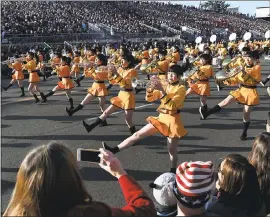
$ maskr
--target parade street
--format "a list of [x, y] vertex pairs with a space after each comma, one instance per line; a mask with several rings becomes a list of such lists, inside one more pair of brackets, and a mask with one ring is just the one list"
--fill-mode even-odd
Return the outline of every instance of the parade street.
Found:
[[[91, 119], [97, 117], [101, 114], [97, 98], [70, 118], [65, 111], [65, 106], [70, 106], [64, 92], [58, 92], [49, 98], [46, 103], [38, 104], [33, 104], [34, 99], [27, 90], [26, 97], [20, 98], [20, 89], [15, 85], [7, 91], [2, 91], [2, 141], [1, 145], [2, 157], [2, 187], [2, 213], [6, 208], [16, 181], [16, 175], [23, 159], [32, 148], [47, 143], [51, 140], [57, 140], [62, 141], [72, 150], [75, 156], [78, 148], [100, 149], [102, 140], [111, 146], [115, 146], [128, 137], [130, 133], [125, 121], [123, 112], [119, 110], [107, 119], [109, 126], [96, 128], [88, 134], [82, 124], [83, 119]], [[255, 136], [261, 132], [265, 131], [265, 121], [270, 105], [270, 100], [265, 88], [259, 84], [258, 89], [260, 96], [260, 105], [253, 107], [250, 127], [248, 131], [248, 138], [245, 142], [239, 140], [243, 126], [242, 118], [244, 106], [234, 103], [225, 108], [219, 113], [213, 115], [206, 120], [200, 120], [199, 108], [200, 104], [198, 95], [193, 95], [186, 99], [181, 115], [184, 125], [188, 132], [187, 136], [180, 140], [178, 147], [179, 164], [185, 161], [212, 161], [216, 167], [228, 153], [239, 153], [246, 156], [250, 150]], [[152, 198], [152, 191], [149, 187], [149, 183], [162, 173], [170, 170], [169, 157], [167, 152], [166, 139], [160, 133], [141, 141], [136, 145], [117, 154], [127, 172], [137, 180]], [[83, 179], [90, 194], [96, 200], [102, 201], [112, 206], [122, 207], [125, 203], [117, 180], [97, 165], [82, 162], [78, 162]], [[160, 102], [148, 103], [144, 100], [146, 92], [140, 92], [136, 97], [136, 110], [133, 117], [137, 130], [145, 125], [147, 116], [158, 116], [156, 109]], [[211, 108], [228, 96], [229, 92], [238, 87], [227, 87], [218, 92], [213, 78], [211, 84], [211, 95], [208, 99], [208, 108]], [[86, 78], [82, 82], [82, 86], [73, 89], [72, 94], [75, 106], [83, 100], [93, 80]], [[59, 80], [54, 76], [40, 82], [40, 88], [45, 94], [55, 86]], [[262, 79], [266, 78], [270, 71], [270, 61], [266, 62], [262, 59]], [[109, 99], [118, 94], [119, 86], [114, 86], [106, 100], [106, 106], [109, 106]], [[10, 79], [3, 79], [2, 84], [7, 85]], [[26, 90], [29, 80], [24, 80]]]

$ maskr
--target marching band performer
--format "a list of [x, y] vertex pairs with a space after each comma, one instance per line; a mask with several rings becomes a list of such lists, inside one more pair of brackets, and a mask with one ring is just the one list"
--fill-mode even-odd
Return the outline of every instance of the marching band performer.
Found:
[[12, 79], [7, 87], [1, 87], [6, 91], [17, 81], [19, 88], [20, 86], [21, 91], [22, 95], [21, 93], [20, 97], [26, 96], [25, 95], [23, 82], [24, 78], [24, 75], [22, 69], [23, 71], [23, 66], [21, 62], [20, 60], [19, 62], [19, 57], [18, 55], [14, 55], [15, 60], [14, 63], [7, 65], [10, 67], [8, 68], [13, 68], [13, 72]]
[[222, 63], [225, 58], [225, 57], [227, 54], [227, 49], [225, 48], [225, 44], [220, 44], [219, 48], [218, 49], [219, 66], [220, 69], [222, 69]]
[[78, 79], [79, 77], [80, 69], [78, 65], [80, 62], [80, 53], [79, 51], [75, 51], [74, 54], [73, 64], [71, 70], [71, 74], [74, 74], [74, 76], [76, 79], [78, 86], [78, 87], [82, 85], [80, 85], [80, 80]]
[[41, 51], [38, 51], [37, 56], [38, 54], [38, 63], [37, 68], [39, 69], [43, 76], [43, 80], [46, 81], [46, 76], [45, 72], [44, 65], [43, 61], [44, 59], [43, 55]]
[[87, 55], [87, 60], [90, 62], [94, 62], [96, 58], [96, 53], [95, 49], [90, 49], [90, 50]]
[[58, 67], [61, 63], [61, 56], [63, 56], [59, 53], [56, 53], [52, 59], [51, 62], [53, 70], [51, 73], [52, 74], [57, 74], [59, 78], [60, 81], [60, 78], [58, 72], [59, 67]]
[[175, 45], [175, 46], [172, 47], [172, 54], [167, 58], [170, 62], [170, 66], [176, 64], [178, 63], [176, 62], [180, 61], [180, 58], [179, 47]]
[[247, 131], [249, 127], [250, 123], [250, 119], [251, 107], [259, 104], [259, 95], [256, 86], [261, 80], [261, 65], [255, 65], [255, 62], [251, 52], [246, 52], [243, 56], [245, 62], [245, 66], [242, 65], [240, 73], [233, 77], [228, 79], [223, 82], [226, 85], [233, 85], [240, 84], [240, 88], [234, 91], [231, 91], [229, 96], [213, 108], [207, 111], [203, 110], [200, 111], [202, 119], [206, 119], [210, 115], [218, 112], [224, 107], [235, 101], [239, 103], [244, 105], [243, 113], [243, 122], [244, 128], [239, 140], [245, 140], [247, 136]]
[[169, 68], [168, 77], [167, 75], [168, 80], [158, 80], [157, 82], [153, 82], [153, 87], [147, 88], [146, 95], [146, 101], [151, 102], [155, 101], [159, 99], [161, 103], [157, 110], [160, 113], [158, 117], [153, 117], [151, 116], [147, 118], [148, 124], [131, 136], [115, 147], [111, 147], [103, 143], [104, 148], [112, 152], [112, 153], [116, 153], [135, 144], [137, 141], [160, 132], [163, 136], [167, 137], [167, 143], [168, 151], [170, 156], [171, 168], [170, 172], [175, 173], [178, 159], [177, 154], [177, 147], [178, 139], [183, 137], [188, 134], [182, 123], [180, 113], [184, 103], [186, 90], [184, 85], [179, 84], [179, 80], [183, 73], [184, 69], [178, 65], [174, 65]]
[[75, 88], [73, 82], [71, 78], [72, 75], [70, 69], [70, 64], [71, 60], [69, 57], [63, 56], [62, 55], [61, 61], [61, 65], [56, 67], [60, 81], [58, 83], [49, 93], [45, 95], [45, 100], [44, 98], [43, 102], [46, 102], [48, 97], [52, 96], [57, 91], [61, 90], [65, 90], [67, 98], [69, 99], [70, 105], [71, 106], [70, 109], [74, 109], [73, 103], [73, 99], [71, 96], [71, 89]]
[[97, 126], [106, 120], [113, 112], [119, 108], [125, 110], [125, 116], [126, 122], [132, 135], [136, 132], [135, 126], [132, 120], [133, 114], [135, 107], [135, 95], [132, 88], [132, 79], [137, 76], [137, 72], [134, 68], [134, 59], [132, 55], [126, 55], [122, 56], [121, 67], [119, 67], [117, 72], [114, 70], [109, 70], [108, 78], [111, 84], [117, 84], [120, 86], [120, 90], [118, 96], [114, 97], [110, 100], [112, 104], [104, 111], [102, 115], [97, 118], [92, 124], [88, 124], [83, 120], [83, 124], [86, 129], [88, 133]]
[[[213, 67], [212, 69], [211, 62], [211, 56], [207, 54], [202, 54], [199, 59], [200, 59], [200, 63], [198, 67], [198, 69], [190, 78], [188, 82], [189, 84], [189, 88], [186, 93], [186, 97], [192, 94], [196, 94], [200, 96], [201, 107], [198, 109], [207, 111], [207, 97], [210, 96], [210, 88], [209, 79], [214, 76]], [[196, 84], [192, 82], [196, 80]]]
[[[95, 62], [98, 68], [91, 68], [87, 71], [85, 75], [86, 77], [90, 77], [94, 79], [94, 82], [92, 86], [88, 89], [88, 93], [84, 99], [77, 107], [73, 109], [68, 109], [66, 106], [66, 112], [67, 112], [69, 116], [71, 116], [76, 112], [80, 110], [86, 105], [90, 103], [95, 97], [98, 97], [101, 111], [103, 113], [105, 110], [105, 98], [108, 94], [109, 93], [105, 85], [105, 80], [108, 80], [108, 71], [106, 70], [102, 70], [102, 66], [103, 67], [107, 65], [106, 57], [102, 54], [97, 54]], [[107, 126], [107, 123], [105, 119], [101, 124], [100, 126]]]
[[159, 79], [165, 79], [167, 78], [167, 74], [169, 67], [170, 61], [166, 59], [167, 51], [168, 50], [159, 50], [159, 60], [158, 60], [156, 65], [152, 70], [152, 72], [158, 72], [158, 75]]
[[[166, 59], [167, 51], [168, 50], [159, 50], [159, 56], [155, 63], [153, 63], [153, 67], [151, 67], [151, 70], [148, 75], [149, 77], [151, 73], [158, 73], [158, 78], [161, 79], [166, 79], [167, 77], [167, 73], [169, 68], [170, 62], [170, 60]], [[135, 90], [136, 94], [142, 91], [143, 91], [143, 89], [139, 89], [135, 88]], [[148, 64], [151, 65], [152, 63]]]
[[37, 71], [37, 67], [36, 62], [34, 59], [34, 53], [30, 52], [29, 52], [27, 57], [26, 58], [27, 64], [24, 64], [23, 67], [24, 69], [28, 70], [29, 76], [29, 85], [28, 90], [34, 97], [36, 101], [33, 103], [36, 103], [41, 102], [35, 93], [35, 92], [39, 92], [42, 99], [43, 101], [45, 98], [44, 93], [40, 91], [39, 86], [40, 79], [38, 74]]
[[[87, 57], [87, 61], [91, 62], [95, 62], [96, 56], [96, 51], [95, 49], [91, 49], [87, 54], [86, 59]], [[77, 83], [78, 87], [81, 86], [80, 82], [84, 79], [88, 70], [85, 69], [85, 72], [83, 74], [74, 81]], [[81, 58], [80, 57], [80, 62], [82, 63], [85, 61]]]

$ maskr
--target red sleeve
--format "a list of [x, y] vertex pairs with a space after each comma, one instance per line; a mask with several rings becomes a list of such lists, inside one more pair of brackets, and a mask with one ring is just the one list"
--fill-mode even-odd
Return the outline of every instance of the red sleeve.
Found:
[[156, 216], [156, 210], [154, 205], [152, 201], [146, 194], [137, 182], [131, 177], [127, 175], [125, 175], [121, 177], [120, 176], [119, 183], [126, 201], [127, 205], [120, 209], [121, 208], [112, 208], [112, 216], [117, 217], [151, 217]]

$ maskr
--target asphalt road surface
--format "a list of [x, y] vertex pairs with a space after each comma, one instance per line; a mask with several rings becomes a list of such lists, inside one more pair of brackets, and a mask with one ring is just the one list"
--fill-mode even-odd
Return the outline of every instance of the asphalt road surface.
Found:
[[[77, 148], [90, 148], [97, 149], [101, 147], [101, 142], [105, 141], [109, 144], [115, 146], [129, 136], [129, 131], [125, 123], [123, 112], [118, 112], [107, 119], [109, 126], [105, 127], [98, 127], [88, 134], [82, 124], [82, 119], [94, 118], [100, 115], [100, 111], [97, 99], [71, 117], [67, 116], [64, 107], [70, 105], [63, 91], [49, 98], [46, 103], [37, 105], [33, 104], [33, 98], [27, 90], [26, 97], [20, 99], [20, 89], [15, 85], [7, 91], [2, 93], [2, 144], [2, 175], [1, 179], [2, 201], [2, 212], [5, 210], [14, 187], [18, 169], [23, 159], [31, 149], [52, 140], [59, 140], [65, 142], [75, 155]], [[212, 160], [216, 166], [228, 153], [239, 153], [246, 156], [250, 150], [255, 136], [265, 130], [265, 121], [270, 105], [270, 100], [265, 87], [258, 85], [261, 103], [253, 109], [247, 141], [239, 141], [239, 137], [242, 131], [242, 114], [243, 106], [235, 103], [230, 105], [218, 114], [214, 114], [206, 120], [200, 120], [198, 109], [200, 105], [198, 95], [190, 96], [185, 102], [184, 108], [181, 114], [184, 125], [189, 134], [179, 142], [178, 150], [179, 162], [200, 160], [205, 161]], [[163, 172], [169, 171], [170, 167], [166, 144], [166, 138], [158, 134], [140, 141], [138, 145], [123, 151], [117, 155], [129, 174], [133, 176], [152, 197], [152, 191], [147, 185]], [[102, 201], [112, 206], [124, 206], [124, 200], [116, 179], [97, 166], [78, 162], [83, 179], [88, 190], [95, 200]], [[138, 130], [145, 125], [147, 116], [158, 116], [156, 110], [158, 103], [147, 103], [144, 99], [144, 91], [135, 96], [137, 108], [133, 118]], [[232, 89], [237, 87], [227, 87], [218, 92], [212, 79], [211, 84], [211, 96], [208, 100], [208, 107], [211, 108], [225, 98]], [[87, 88], [92, 84], [92, 80], [84, 79], [80, 88], [75, 88], [72, 94], [75, 106], [81, 102], [87, 93]], [[54, 87], [59, 79], [51, 77], [46, 81], [40, 83], [42, 92], [46, 93]], [[270, 72], [270, 61], [266, 62], [262, 59], [262, 68], [263, 80]], [[107, 97], [107, 105], [109, 105], [109, 99], [118, 94], [118, 87], [114, 86], [109, 97]], [[3, 80], [2, 84], [7, 85], [10, 80]], [[27, 79], [24, 85], [28, 85]]]

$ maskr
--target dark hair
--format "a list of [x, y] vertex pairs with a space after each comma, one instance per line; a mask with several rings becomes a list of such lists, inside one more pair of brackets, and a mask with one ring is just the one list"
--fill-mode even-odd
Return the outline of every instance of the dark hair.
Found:
[[252, 150], [249, 154], [249, 158], [248, 156], [249, 161], [255, 168], [257, 173], [258, 179], [260, 185], [261, 193], [264, 199], [265, 198], [270, 197], [270, 133], [265, 132], [260, 134], [255, 138], [252, 148]]
[[129, 50], [125, 47], [122, 47], [120, 48], [123, 52], [122, 56], [127, 55], [129, 54]]
[[259, 211], [262, 205], [262, 201], [261, 196], [259, 184], [255, 168], [250, 164], [246, 158], [241, 155], [237, 154], [231, 154], [225, 157], [222, 170], [220, 171], [223, 176], [223, 180], [219, 183], [220, 185], [220, 194], [219, 201], [225, 205], [239, 209], [247, 210], [249, 215], [253, 215]]
[[127, 61], [128, 63], [129, 61], [129, 64], [127, 68], [133, 68], [135, 65], [135, 60], [133, 56], [129, 54], [125, 54], [127, 55], [123, 55], [122, 58], [123, 59]]
[[58, 52], [57, 51], [56, 56], [59, 58], [63, 57], [62, 56], [62, 54]]
[[252, 51], [248, 51], [242, 56], [254, 58], [254, 53]]
[[204, 53], [205, 51], [209, 51], [210, 55], [212, 51], [211, 50], [209, 47], [207, 47], [204, 49]]
[[106, 66], [107, 64], [107, 60], [105, 56], [106, 55], [100, 54], [99, 54], [95, 57], [97, 58], [102, 62], [101, 66], [102, 65]]
[[96, 50], [94, 49], [90, 49], [91, 52], [95, 54], [96, 54]]
[[164, 56], [168, 55], [167, 54], [167, 50], [165, 50], [161, 49], [160, 51], [159, 49], [159, 54], [163, 55]]
[[242, 52], [249, 52], [250, 50], [250, 48], [248, 47], [243, 47], [242, 50]]
[[202, 59], [206, 62], [206, 66], [207, 65], [211, 64], [211, 58], [210, 54], [202, 54], [200, 57], [200, 59]]
[[168, 72], [172, 72], [176, 74], [178, 78], [180, 75], [180, 77], [183, 76], [184, 71], [185, 71], [183, 67], [179, 65], [176, 64], [171, 66], [170, 67], [168, 71]]
[[71, 58], [70, 57], [62, 56], [61, 60], [62, 58], [62, 61], [66, 62], [67, 65], [70, 66], [71, 60]]
[[179, 47], [175, 45], [174, 46], [177, 52], [179, 52]]
[[33, 52], [29, 52], [29, 56], [33, 59], [34, 57], [34, 53]]

